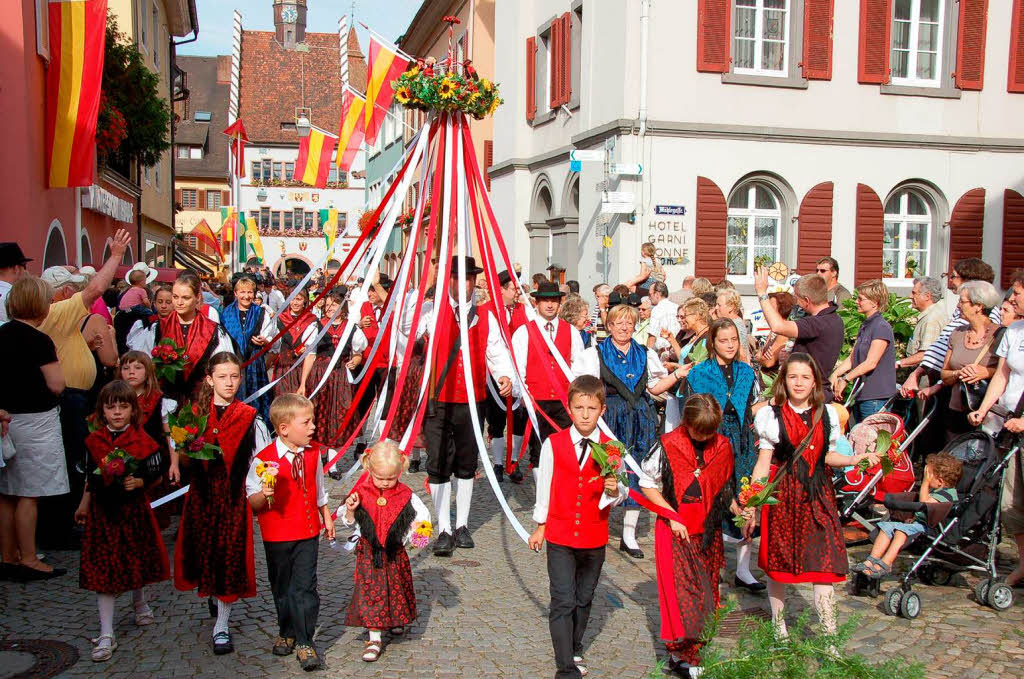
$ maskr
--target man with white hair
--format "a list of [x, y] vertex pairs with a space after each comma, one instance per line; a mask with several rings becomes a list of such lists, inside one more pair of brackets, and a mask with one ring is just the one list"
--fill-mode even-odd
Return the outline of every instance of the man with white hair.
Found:
[[679, 331], [680, 327], [676, 317], [678, 305], [668, 299], [669, 292], [667, 286], [664, 282], [659, 281], [654, 283], [650, 288], [650, 301], [652, 305], [651, 318], [646, 346], [660, 351], [670, 346], [668, 340], [662, 337], [662, 332], [666, 331], [674, 337]]
[[644, 296], [638, 309], [639, 313], [639, 320], [636, 326], [636, 330], [633, 335], [633, 339], [646, 348], [650, 328], [652, 308], [653, 306], [649, 296]]
[[943, 287], [940, 281], [930, 276], [921, 276], [914, 279], [914, 283], [910, 296], [912, 306], [920, 312], [911, 340], [907, 343], [907, 357], [896, 361], [896, 369], [914, 367], [921, 363], [929, 346], [938, 340], [943, 328], [949, 320], [943, 304], [938, 303], [942, 300]]

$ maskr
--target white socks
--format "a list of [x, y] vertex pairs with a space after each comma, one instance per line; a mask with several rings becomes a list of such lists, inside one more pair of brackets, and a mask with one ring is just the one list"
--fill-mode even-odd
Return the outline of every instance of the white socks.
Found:
[[472, 498], [473, 486], [473, 479], [455, 479], [456, 497], [456, 529], [467, 526]]
[[382, 638], [382, 634], [381, 630], [368, 629], [369, 641], [377, 643], [381, 643]]
[[213, 634], [215, 635], [221, 632], [228, 633], [229, 618], [232, 607], [232, 603], [228, 603], [224, 602], [219, 599], [216, 599], [217, 605], [217, 618], [213, 630]]
[[769, 578], [767, 584], [767, 589], [773, 624], [780, 640], [788, 639], [788, 631], [784, 617], [785, 591], [785, 584], [781, 583]]
[[814, 603], [823, 631], [827, 634], [834, 635], [836, 632], [836, 603], [834, 593], [834, 587], [829, 584], [813, 584], [813, 591]]
[[512, 456], [513, 460], [519, 460], [523, 442], [523, 436], [513, 435], [513, 447]]
[[446, 532], [451, 534], [450, 512], [451, 504], [451, 483], [448, 482], [439, 484], [429, 483], [436, 517], [436, 530], [438, 535]]
[[97, 600], [100, 622], [100, 636], [108, 636], [113, 637], [113, 620], [115, 599], [115, 595], [103, 594], [97, 594]]
[[493, 438], [491, 441], [491, 450], [492, 460], [494, 465], [500, 465], [504, 466], [506, 457], [506, 440], [504, 436], [499, 438]]
[[640, 549], [636, 539], [636, 529], [640, 514], [639, 510], [631, 509], [624, 512], [623, 523], [623, 528], [622, 539], [628, 549]]
[[742, 542], [737, 545], [737, 554], [736, 577], [742, 582], [746, 584], [752, 584], [759, 581], [754, 577], [750, 570], [750, 562], [752, 550], [752, 546], [751, 542]]

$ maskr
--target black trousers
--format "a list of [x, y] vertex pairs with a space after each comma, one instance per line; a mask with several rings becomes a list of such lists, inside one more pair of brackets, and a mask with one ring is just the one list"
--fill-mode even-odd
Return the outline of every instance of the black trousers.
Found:
[[[544, 440], [551, 436], [556, 430], [539, 411], [536, 415], [538, 431], [531, 435], [529, 445], [530, 464], [536, 469], [539, 465], [540, 451]], [[568, 428], [572, 423], [570, 416], [564, 405], [558, 400], [552, 401], [536, 401], [539, 408], [551, 418], [560, 429]]]
[[594, 594], [605, 558], [605, 546], [589, 549], [577, 549], [547, 542], [547, 564], [550, 590], [549, 627], [557, 668], [556, 679], [567, 678], [577, 679], [582, 676], [573, 661], [573, 655], [582, 655], [582, 642], [588, 623]]
[[[485, 412], [488, 433], [491, 438], [505, 437], [507, 425], [507, 412], [502, 406], [508, 402], [499, 405], [489, 388]], [[525, 407], [521, 405], [518, 409], [513, 411], [513, 435], [523, 436], [528, 418], [526, 414]]]
[[[448, 482], [453, 475], [458, 479], [473, 479], [477, 468], [478, 454], [472, 419], [470, 413], [471, 404], [439, 402], [429, 407], [423, 426], [423, 433], [426, 441], [427, 461], [426, 467], [429, 483], [439, 484]], [[483, 402], [471, 406], [477, 408], [482, 422]]]
[[286, 639], [294, 637], [296, 645], [311, 645], [320, 607], [320, 600], [317, 589], [318, 537], [295, 541], [264, 542], [269, 578], [278, 618], [280, 636]]

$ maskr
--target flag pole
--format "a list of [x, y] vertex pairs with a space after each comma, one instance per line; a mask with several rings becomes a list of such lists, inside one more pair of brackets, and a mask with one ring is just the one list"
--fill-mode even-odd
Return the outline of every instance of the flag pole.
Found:
[[415, 58], [410, 56], [399, 48], [394, 43], [375, 31], [366, 24], [360, 21], [358, 23], [374, 36], [397, 54], [398, 54], [410, 61], [415, 62]]

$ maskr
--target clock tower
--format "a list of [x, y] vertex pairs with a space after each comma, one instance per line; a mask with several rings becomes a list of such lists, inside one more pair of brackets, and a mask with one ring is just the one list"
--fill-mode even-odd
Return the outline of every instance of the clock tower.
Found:
[[287, 49], [294, 49], [297, 44], [305, 43], [306, 17], [307, 11], [306, 0], [274, 0], [273, 4], [276, 39]]

